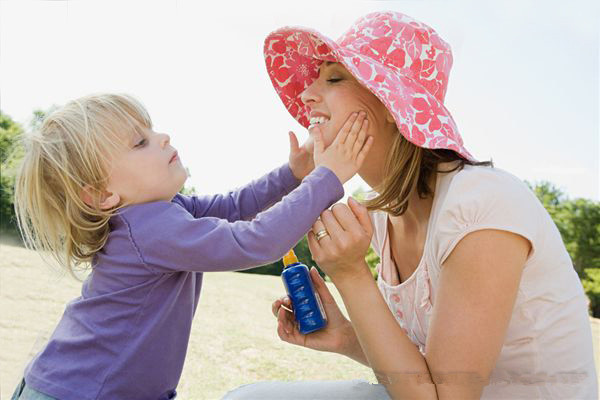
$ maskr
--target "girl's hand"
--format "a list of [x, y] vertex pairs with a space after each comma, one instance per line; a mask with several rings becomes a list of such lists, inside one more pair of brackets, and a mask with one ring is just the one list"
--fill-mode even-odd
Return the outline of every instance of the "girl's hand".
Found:
[[298, 328], [298, 324], [293, 313], [284, 308], [292, 309], [291, 301], [286, 295], [272, 303], [272, 311], [274, 315], [278, 320], [277, 332], [281, 340], [296, 345], [307, 347], [315, 350], [333, 352], [343, 354], [350, 353], [349, 349], [357, 343], [356, 335], [350, 323], [341, 312], [336, 302], [324, 281], [319, 274], [316, 268], [312, 267], [310, 271], [311, 278], [315, 288], [320, 297], [327, 316], [327, 324], [323, 329], [305, 335], [300, 333]]
[[342, 184], [344, 183], [357, 173], [370, 149], [373, 142], [373, 137], [367, 135], [368, 123], [365, 111], [358, 113], [353, 113], [346, 122], [331, 144], [326, 149], [322, 137], [322, 132], [319, 126], [315, 127], [314, 134], [314, 162], [316, 166], [325, 166], [334, 172]]
[[310, 136], [301, 147], [296, 136], [292, 131], [289, 132], [290, 146], [289, 165], [293, 174], [298, 180], [302, 180], [307, 175], [315, 168], [313, 157], [314, 145], [313, 139]]
[[[348, 201], [348, 206], [339, 203], [333, 206], [331, 210], [324, 211], [308, 233], [308, 244], [313, 258], [324, 272], [328, 274], [335, 283], [339, 279], [351, 278], [366, 272], [370, 274], [365, 259], [373, 233], [372, 225], [366, 207], [350, 197]], [[316, 234], [323, 231], [328, 233], [317, 241]]]

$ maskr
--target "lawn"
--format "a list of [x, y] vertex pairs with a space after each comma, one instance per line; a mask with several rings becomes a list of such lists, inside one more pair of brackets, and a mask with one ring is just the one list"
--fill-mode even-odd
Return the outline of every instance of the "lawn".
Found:
[[[370, 369], [340, 355], [313, 351], [281, 342], [276, 333], [276, 320], [269, 309], [273, 300], [285, 292], [279, 277], [228, 272], [205, 274], [202, 294], [191, 334], [189, 349], [178, 391], [178, 399], [218, 399], [229, 390], [243, 384], [264, 380], [338, 380], [363, 379], [375, 383], [375, 377]], [[62, 276], [44, 264], [36, 253], [13, 245], [1, 245], [0, 250], [0, 387], [0, 398], [9, 398], [28, 361], [43, 345], [60, 317], [66, 302], [79, 295], [81, 284], [68, 276]], [[600, 320], [590, 319], [594, 333], [595, 345], [600, 343]], [[600, 366], [600, 348], [595, 347], [596, 365]], [[333, 285], [329, 284], [341, 307], [342, 303]]]
[[[285, 293], [281, 278], [272, 276], [227, 272], [205, 274], [200, 303], [193, 326], [185, 365], [178, 389], [178, 399], [188, 400], [219, 399], [228, 391], [240, 385], [262, 380], [329, 380], [362, 379], [375, 383], [376, 379], [370, 369], [341, 355], [314, 351], [282, 342], [276, 334], [276, 320], [271, 313], [271, 301]], [[80, 283], [68, 276], [61, 276], [46, 265], [36, 253], [16, 246], [2, 244], [0, 251], [0, 380], [1, 399], [9, 398], [28, 361], [43, 345], [58, 321], [67, 302], [80, 294]], [[339, 303], [343, 307], [337, 292], [333, 289]]]

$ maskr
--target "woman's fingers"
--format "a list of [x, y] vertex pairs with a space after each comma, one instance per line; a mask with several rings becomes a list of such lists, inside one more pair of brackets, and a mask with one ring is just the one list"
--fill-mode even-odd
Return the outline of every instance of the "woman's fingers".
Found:
[[344, 231], [351, 231], [356, 229], [360, 227], [360, 223], [354, 214], [349, 207], [342, 203], [336, 203], [332, 208], [332, 213], [336, 220]]
[[291, 303], [290, 299], [286, 296], [283, 296], [278, 299], [272, 303], [272, 312], [275, 317], [277, 317], [278, 313], [278, 311], [281, 307], [285, 307], [284, 310], [286, 309], [291, 310], [287, 312], [293, 312]]
[[373, 233], [373, 229], [371, 220], [369, 217], [367, 208], [362, 204], [357, 201], [351, 197], [348, 197], [348, 204], [350, 209], [362, 227], [370, 237]]
[[336, 304], [336, 302], [323, 279], [320, 275], [317, 269], [313, 266], [310, 271], [311, 278], [316, 289], [320, 297], [322, 302], [326, 304], [331, 303]]
[[322, 240], [329, 238], [338, 244], [345, 235], [344, 230], [335, 217], [331, 210], [325, 210], [321, 215], [321, 220], [323, 224], [329, 235], [321, 239]]

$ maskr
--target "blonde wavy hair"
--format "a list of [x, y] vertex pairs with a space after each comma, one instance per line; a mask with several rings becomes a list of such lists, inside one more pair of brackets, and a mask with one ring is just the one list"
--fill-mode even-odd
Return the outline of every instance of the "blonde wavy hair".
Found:
[[[143, 135], [144, 128], [152, 128], [151, 120], [143, 105], [137, 99], [125, 94], [94, 94], [71, 101], [45, 118], [37, 130], [23, 134], [21, 141], [25, 154], [18, 168], [15, 185], [14, 202], [18, 226], [26, 246], [40, 252], [42, 256], [50, 255], [74, 277], [77, 266], [89, 266], [94, 254], [104, 246], [109, 234], [109, 219], [123, 204], [108, 210], [101, 210], [96, 195], [105, 189], [110, 172], [110, 155], [124, 146], [130, 136], [136, 133]], [[81, 200], [84, 187], [94, 200], [92, 206]]]
[[[434, 173], [447, 173], [463, 169], [465, 165], [471, 165], [493, 167], [493, 161], [476, 162], [465, 159], [452, 150], [440, 149], [429, 149], [418, 147], [407, 140], [398, 132], [387, 155], [384, 170], [384, 179], [377, 191], [377, 195], [365, 201], [365, 205], [369, 211], [381, 210], [395, 216], [399, 216], [405, 213], [408, 207], [411, 194], [416, 190], [419, 198], [425, 198], [434, 195], [434, 189], [427, 184]], [[453, 161], [458, 161], [451, 170], [439, 170], [439, 164]]]

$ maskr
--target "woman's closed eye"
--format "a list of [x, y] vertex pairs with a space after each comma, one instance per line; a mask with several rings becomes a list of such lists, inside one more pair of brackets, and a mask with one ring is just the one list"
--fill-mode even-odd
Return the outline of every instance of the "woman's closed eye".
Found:
[[342, 78], [330, 78], [326, 80], [326, 81], [330, 83], [334, 83], [338, 82], [342, 80]]

